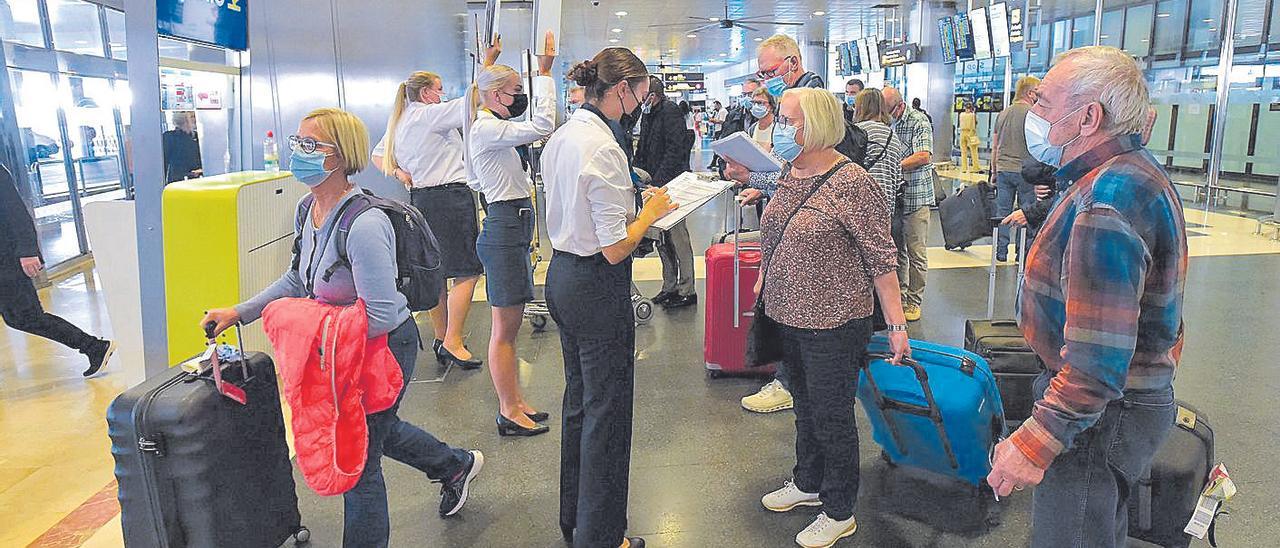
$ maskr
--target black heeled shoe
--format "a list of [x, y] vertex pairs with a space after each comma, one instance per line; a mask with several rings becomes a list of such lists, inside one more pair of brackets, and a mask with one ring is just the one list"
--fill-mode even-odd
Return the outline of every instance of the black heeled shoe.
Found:
[[536, 413], [524, 413], [527, 417], [536, 422], [542, 422], [547, 421], [550, 417], [549, 413], [545, 412], [538, 412]]
[[465, 370], [475, 370], [481, 368], [483, 362], [475, 359], [467, 360], [463, 360], [456, 357], [447, 349], [441, 345], [436, 352], [436, 356], [439, 363], [446, 366], [451, 364]]
[[499, 436], [530, 437], [548, 433], [549, 427], [542, 425], [538, 425], [532, 428], [527, 428], [503, 416], [499, 413], [495, 419]]
[[439, 360], [439, 352], [443, 345], [443, 341], [439, 339], [435, 339], [433, 343], [433, 353], [437, 356], [437, 360]]

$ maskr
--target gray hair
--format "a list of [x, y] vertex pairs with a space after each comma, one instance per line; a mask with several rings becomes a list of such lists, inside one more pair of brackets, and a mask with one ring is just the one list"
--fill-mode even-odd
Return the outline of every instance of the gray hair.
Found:
[[1150, 105], [1148, 86], [1143, 72], [1133, 57], [1118, 48], [1107, 46], [1087, 46], [1073, 49], [1058, 55], [1054, 61], [1054, 67], [1069, 61], [1077, 66], [1067, 86], [1070, 102], [1075, 106], [1091, 100], [1102, 104], [1104, 115], [1103, 129], [1118, 135], [1140, 133], [1147, 120], [1147, 112]]

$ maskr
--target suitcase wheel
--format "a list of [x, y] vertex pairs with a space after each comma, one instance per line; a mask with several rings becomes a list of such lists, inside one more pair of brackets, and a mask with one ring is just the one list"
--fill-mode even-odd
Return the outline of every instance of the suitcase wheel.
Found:
[[653, 315], [653, 305], [652, 301], [646, 298], [641, 298], [633, 301], [635, 320], [637, 324], [642, 325], [647, 324], [651, 319]]
[[529, 320], [530, 324], [534, 331], [542, 331], [546, 328], [547, 324], [547, 317], [542, 315], [537, 314], [529, 316]]
[[300, 527], [294, 535], [294, 538], [297, 544], [308, 544], [311, 538], [311, 534], [308, 528], [304, 527]]
[[710, 379], [718, 379], [724, 376], [723, 372], [720, 370], [712, 369], [708, 369], [707, 374]]

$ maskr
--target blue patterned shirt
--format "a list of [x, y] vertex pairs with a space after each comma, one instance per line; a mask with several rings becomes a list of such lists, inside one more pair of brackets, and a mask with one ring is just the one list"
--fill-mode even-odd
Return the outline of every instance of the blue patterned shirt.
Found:
[[[910, 156], [923, 151], [933, 154], [933, 129], [930, 121], [924, 114], [912, 108], [906, 108], [902, 117], [892, 125], [897, 138], [907, 147], [906, 155]], [[903, 170], [902, 174], [905, 181], [902, 191], [903, 213], [908, 215], [923, 207], [931, 207], [935, 201], [933, 170], [932, 161], [914, 170]]]

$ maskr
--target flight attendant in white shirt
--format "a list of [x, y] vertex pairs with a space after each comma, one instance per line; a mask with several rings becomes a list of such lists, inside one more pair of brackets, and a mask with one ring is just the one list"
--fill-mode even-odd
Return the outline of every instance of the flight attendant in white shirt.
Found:
[[560, 502], [560, 525], [565, 538], [579, 548], [621, 547], [644, 548], [644, 539], [625, 537], [632, 421], [635, 341], [635, 328], [630, 297], [631, 255], [651, 225], [676, 207], [662, 189], [646, 191], [644, 208], [637, 214], [627, 158], [609, 127], [626, 113], [636, 113], [648, 93], [649, 82], [646, 65], [627, 48], [609, 48], [571, 70], [569, 78], [586, 89], [586, 103], [550, 139], [542, 156], [549, 236], [554, 250], [548, 273], [546, 292], [552, 318], [558, 323], [565, 365]]
[[530, 102], [519, 73], [510, 67], [497, 64], [480, 68], [470, 92], [471, 105], [466, 131], [470, 182], [473, 188], [483, 193], [488, 205], [476, 248], [486, 276], [486, 293], [492, 312], [492, 328], [488, 351], [489, 370], [499, 399], [499, 411], [496, 421], [499, 434], [505, 436], [531, 436], [547, 433], [548, 427], [539, 423], [550, 418], [526, 402], [518, 382], [516, 339], [523, 320], [524, 305], [534, 299], [530, 255], [535, 213], [531, 199], [532, 182], [522, 166], [516, 147], [533, 143], [550, 135], [554, 129], [557, 109], [555, 84], [550, 76], [554, 56], [554, 37], [547, 33], [547, 54], [538, 58], [539, 70], [533, 81], [534, 103], [526, 121], [513, 120], [529, 111]]
[[[441, 79], [437, 74], [419, 71], [399, 85], [393, 111], [387, 125], [387, 132], [372, 152], [373, 163], [408, 187], [412, 205], [421, 211], [440, 245], [444, 278], [453, 280], [452, 289], [442, 288], [441, 305], [429, 311], [435, 337], [433, 349], [441, 365], [453, 365], [465, 369], [476, 369], [482, 365], [465, 346], [464, 329], [476, 286], [483, 269], [475, 248], [479, 229], [474, 193], [467, 185], [462, 132], [468, 113], [466, 98], [446, 100]], [[491, 65], [496, 55], [490, 52], [485, 65]]]

